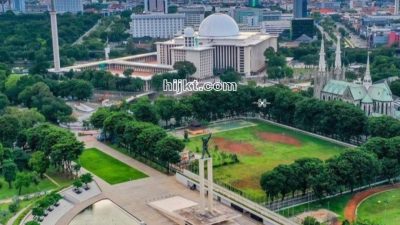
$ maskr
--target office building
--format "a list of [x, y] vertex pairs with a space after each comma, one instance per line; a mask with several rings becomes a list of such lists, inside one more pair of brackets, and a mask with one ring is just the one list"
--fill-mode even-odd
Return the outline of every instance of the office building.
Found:
[[291, 35], [293, 41], [303, 35], [305, 35], [312, 39], [315, 34], [314, 21], [312, 18], [296, 18], [292, 20], [291, 25]]
[[68, 12], [73, 13], [83, 12], [83, 0], [56, 0], [55, 3], [55, 9], [57, 12], [58, 13], [64, 13]]
[[270, 47], [277, 49], [277, 36], [258, 32], [241, 32], [238, 25], [233, 18], [225, 14], [215, 13], [204, 19], [199, 28], [199, 32], [194, 32], [193, 28], [186, 28], [183, 35], [167, 41], [157, 43], [157, 56], [159, 64], [173, 65], [176, 61], [190, 61], [199, 69], [193, 77], [201, 79], [213, 76], [213, 70], [223, 70], [231, 68], [244, 75], [249, 76], [262, 73], [265, 69], [265, 62], [264, 51]]
[[249, 0], [248, 2], [248, 6], [252, 7], [256, 7], [259, 6], [259, 0]]
[[12, 6], [11, 6], [13, 11], [15, 12], [19, 12], [24, 13], [26, 11], [25, 0], [13, 0], [12, 2]]
[[185, 21], [185, 14], [169, 14], [153, 13], [148, 14], [133, 14], [131, 17], [132, 20], [130, 24], [130, 32], [133, 38], [139, 38], [144, 37], [161, 38], [171, 38], [175, 35], [179, 33], [183, 30]]
[[302, 18], [307, 17], [307, 0], [293, 0], [293, 12], [294, 18]]
[[144, 0], [144, 11], [147, 12], [159, 12], [168, 13], [168, 0]]
[[277, 21], [266, 21], [262, 22], [262, 28], [265, 33], [267, 33], [277, 35], [281, 34], [284, 30], [290, 30], [291, 28], [291, 21], [287, 20], [279, 20]]
[[180, 8], [178, 9], [178, 13], [186, 14], [185, 15], [185, 21], [184, 25], [185, 27], [189, 27], [198, 28], [200, 24], [204, 19], [205, 10], [204, 7], [200, 6], [190, 6], [186, 7]]

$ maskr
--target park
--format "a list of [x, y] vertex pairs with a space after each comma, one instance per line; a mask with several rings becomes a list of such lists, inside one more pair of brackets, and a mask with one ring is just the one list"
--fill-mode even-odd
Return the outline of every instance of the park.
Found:
[[[215, 169], [215, 180], [228, 184], [242, 191], [246, 194], [261, 199], [265, 195], [260, 186], [260, 180], [261, 174], [272, 169], [281, 164], [289, 164], [302, 157], [315, 157], [324, 160], [339, 154], [344, 151], [345, 147], [328, 141], [299, 132], [265, 122], [256, 120], [246, 121], [241, 120], [237, 121], [225, 122], [221, 124], [210, 125], [211, 129], [216, 132], [210, 142], [210, 148], [213, 158], [219, 158], [221, 154], [217, 152], [237, 155], [238, 163], [228, 163], [224, 165], [216, 160], [214, 164], [218, 164]], [[201, 136], [194, 136], [187, 144], [187, 148], [194, 152], [198, 151], [201, 144]]]

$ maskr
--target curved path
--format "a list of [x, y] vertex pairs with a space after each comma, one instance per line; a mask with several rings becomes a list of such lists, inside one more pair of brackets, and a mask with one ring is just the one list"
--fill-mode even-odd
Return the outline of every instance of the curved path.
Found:
[[387, 191], [393, 189], [400, 188], [400, 184], [396, 184], [394, 185], [388, 185], [372, 188], [358, 193], [354, 195], [350, 201], [347, 204], [344, 211], [344, 215], [347, 220], [351, 222], [355, 221], [355, 220], [357, 216], [357, 209], [358, 207], [363, 201], [371, 196], [381, 192]]

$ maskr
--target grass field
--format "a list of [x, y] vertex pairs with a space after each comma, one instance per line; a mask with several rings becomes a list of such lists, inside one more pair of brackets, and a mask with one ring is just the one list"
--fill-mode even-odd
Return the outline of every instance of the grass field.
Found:
[[94, 148], [90, 148], [85, 150], [82, 154], [79, 159], [79, 163], [86, 169], [93, 173], [97, 176], [101, 178], [110, 184], [115, 184], [147, 177], [147, 175], [136, 169], [131, 167], [112, 157]]
[[371, 197], [365, 200], [358, 208], [357, 215], [357, 219], [369, 220], [378, 224], [385, 225], [396, 225], [400, 224], [400, 189], [396, 189], [378, 194]]
[[[33, 193], [38, 192], [51, 190], [57, 188], [57, 186], [49, 180], [48, 179], [44, 179], [40, 181], [38, 185], [31, 184], [28, 188], [24, 187], [22, 188], [21, 195], [24, 195]], [[1, 179], [0, 177], [0, 182], [3, 184], [1, 189], [0, 190], [0, 200], [2, 199], [6, 199], [11, 198], [18, 195], [18, 190], [14, 188], [14, 186], [10, 189], [7, 184], [2, 177]]]
[[339, 215], [339, 220], [344, 220], [344, 210], [349, 200], [352, 198], [353, 194], [349, 193], [350, 194], [346, 194], [339, 196], [327, 199], [314, 202], [307, 204], [305, 204], [288, 209], [280, 211], [279, 213], [284, 216], [289, 217], [300, 214], [304, 212], [317, 210], [322, 209], [326, 209], [331, 211], [334, 212]]
[[[274, 125], [257, 121], [250, 121], [257, 125], [229, 131], [214, 133], [209, 145], [210, 150], [215, 149], [215, 145], [219, 145], [217, 148], [219, 152], [237, 153], [240, 163], [232, 164], [215, 168], [215, 179], [231, 185], [239, 189], [245, 193], [255, 198], [261, 198], [265, 196], [259, 185], [259, 181], [261, 174], [272, 169], [280, 164], [289, 164], [298, 159], [304, 157], [316, 157], [324, 160], [329, 158], [342, 152], [345, 148], [327, 141]], [[187, 148], [193, 151], [199, 151], [202, 145], [201, 141], [201, 137], [193, 137], [187, 144]]]

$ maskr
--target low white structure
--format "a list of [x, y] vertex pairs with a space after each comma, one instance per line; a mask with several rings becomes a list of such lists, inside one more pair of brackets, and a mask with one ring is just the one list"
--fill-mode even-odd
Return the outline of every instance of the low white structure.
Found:
[[156, 38], [170, 38], [183, 30], [185, 21], [185, 14], [174, 14], [152, 13], [147, 13], [145, 14], [132, 14], [131, 18], [132, 20], [130, 24], [130, 32], [133, 38], [149, 37]]
[[191, 61], [201, 72], [195, 74], [194, 77], [199, 78], [205, 78], [213, 76], [212, 70], [223, 70], [231, 68], [240, 73], [247, 76], [255, 75], [265, 70], [265, 62], [264, 51], [270, 47], [277, 49], [277, 36], [266, 34], [259, 32], [240, 32], [238, 24], [227, 14], [216, 13], [207, 17], [200, 25], [198, 32], [194, 32], [191, 28], [185, 29], [184, 35], [165, 42], [157, 42], [157, 53], [158, 63], [162, 64], [173, 65], [176, 61]]

